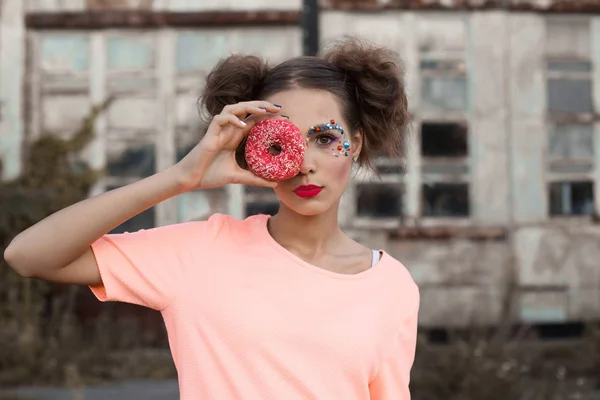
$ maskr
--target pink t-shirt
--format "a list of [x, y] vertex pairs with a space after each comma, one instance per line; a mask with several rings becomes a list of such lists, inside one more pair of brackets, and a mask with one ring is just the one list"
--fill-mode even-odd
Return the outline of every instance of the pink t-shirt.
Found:
[[218, 213], [205, 222], [192, 222], [116, 235], [106, 235], [92, 245], [104, 285], [90, 288], [99, 300], [133, 303], [161, 311], [167, 330], [171, 349], [178, 372], [181, 400], [215, 399], [356, 400], [365, 399], [410, 400], [409, 377], [415, 353], [419, 291], [405, 267], [386, 253], [374, 267], [355, 275], [338, 274], [309, 264], [279, 245], [267, 231], [268, 216], [258, 215], [241, 221]]

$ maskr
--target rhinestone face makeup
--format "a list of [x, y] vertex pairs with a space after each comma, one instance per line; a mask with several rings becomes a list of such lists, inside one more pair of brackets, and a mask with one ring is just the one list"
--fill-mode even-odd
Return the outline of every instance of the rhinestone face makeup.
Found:
[[308, 147], [310, 141], [313, 136], [325, 132], [334, 130], [340, 132], [341, 136], [334, 141], [337, 143], [331, 143], [332, 147], [332, 156], [338, 157], [341, 155], [348, 157], [351, 149], [350, 143], [344, 130], [340, 125], [336, 123], [334, 119], [332, 119], [327, 123], [321, 124], [310, 127], [306, 140], [306, 146]]

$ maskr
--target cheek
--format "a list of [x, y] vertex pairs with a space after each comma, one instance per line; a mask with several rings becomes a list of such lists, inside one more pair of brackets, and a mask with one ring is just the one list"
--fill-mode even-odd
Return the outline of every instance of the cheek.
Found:
[[350, 159], [345, 157], [338, 157], [330, 156], [331, 158], [328, 168], [331, 172], [332, 179], [334, 179], [339, 182], [345, 182], [349, 176], [351, 169], [352, 164]]

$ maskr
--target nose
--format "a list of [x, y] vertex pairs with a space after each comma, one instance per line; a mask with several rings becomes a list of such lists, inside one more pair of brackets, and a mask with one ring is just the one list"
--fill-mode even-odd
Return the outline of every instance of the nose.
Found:
[[307, 175], [316, 171], [315, 157], [310, 154], [313, 153], [307, 150], [309, 149], [306, 149], [304, 159], [300, 169], [300, 174], [305, 175]]

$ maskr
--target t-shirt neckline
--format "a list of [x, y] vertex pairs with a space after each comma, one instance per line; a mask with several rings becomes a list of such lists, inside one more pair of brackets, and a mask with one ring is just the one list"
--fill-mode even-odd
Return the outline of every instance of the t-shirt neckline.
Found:
[[347, 274], [330, 271], [307, 262], [288, 250], [276, 241], [271, 235], [268, 229], [268, 222], [270, 218], [270, 215], [262, 214], [255, 216], [259, 223], [259, 231], [269, 245], [283, 255], [306, 269], [335, 279], [350, 280], [362, 279], [375, 274], [380, 269], [382, 269], [384, 263], [386, 263], [388, 256], [386, 252], [380, 249], [379, 249], [381, 256], [378, 262], [373, 266], [361, 272], [354, 274]]

